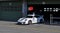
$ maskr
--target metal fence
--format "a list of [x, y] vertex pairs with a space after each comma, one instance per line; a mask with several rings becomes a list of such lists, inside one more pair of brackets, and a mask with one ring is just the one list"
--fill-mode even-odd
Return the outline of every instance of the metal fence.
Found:
[[58, 24], [60, 22], [56, 21], [58, 22], [54, 22], [55, 20], [53, 19], [58, 19], [56, 20], [60, 19], [60, 17], [53, 17], [53, 14], [50, 14], [50, 24]]

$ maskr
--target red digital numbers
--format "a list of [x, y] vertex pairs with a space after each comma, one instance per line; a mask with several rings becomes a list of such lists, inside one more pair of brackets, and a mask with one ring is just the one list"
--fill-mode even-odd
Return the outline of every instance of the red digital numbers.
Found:
[[28, 8], [29, 11], [33, 11], [33, 6], [31, 6], [29, 7]]

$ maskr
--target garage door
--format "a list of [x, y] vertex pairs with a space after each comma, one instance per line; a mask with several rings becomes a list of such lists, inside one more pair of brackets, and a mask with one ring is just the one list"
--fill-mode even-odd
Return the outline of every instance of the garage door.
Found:
[[22, 11], [21, 3], [19, 2], [0, 2], [0, 20], [6, 20], [13, 21], [17, 21], [21, 16], [22, 18], [22, 13], [21, 9]]

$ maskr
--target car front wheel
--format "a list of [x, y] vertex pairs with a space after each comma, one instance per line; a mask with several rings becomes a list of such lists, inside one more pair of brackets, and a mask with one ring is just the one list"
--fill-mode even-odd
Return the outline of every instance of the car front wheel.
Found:
[[32, 21], [30, 20], [29, 19], [28, 24], [32, 24]]

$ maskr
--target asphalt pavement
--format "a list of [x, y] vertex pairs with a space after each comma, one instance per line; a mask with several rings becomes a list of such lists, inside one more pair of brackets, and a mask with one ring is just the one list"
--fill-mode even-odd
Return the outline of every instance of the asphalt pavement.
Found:
[[39, 24], [26, 25], [16, 25], [16, 22], [6, 21], [0, 21], [0, 33], [60, 33], [60, 26], [51, 25]]

